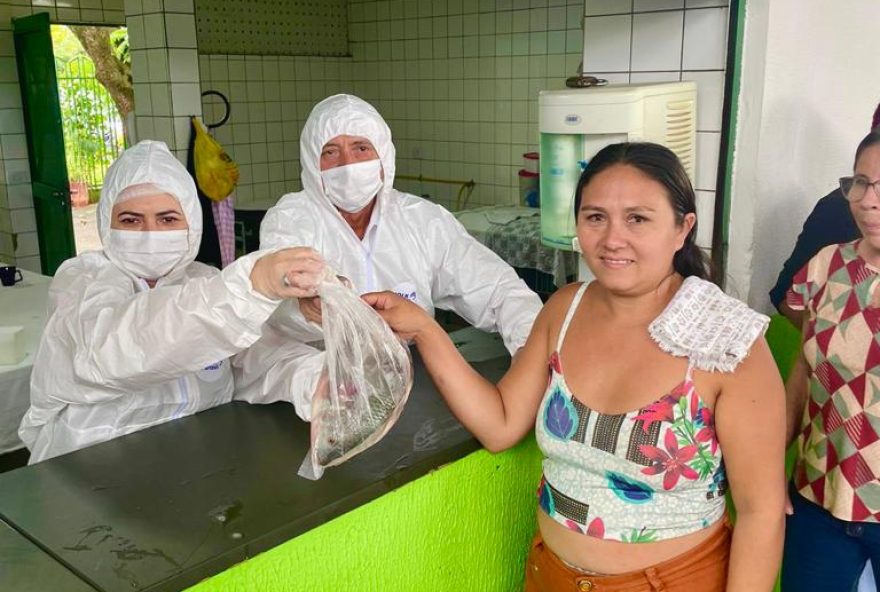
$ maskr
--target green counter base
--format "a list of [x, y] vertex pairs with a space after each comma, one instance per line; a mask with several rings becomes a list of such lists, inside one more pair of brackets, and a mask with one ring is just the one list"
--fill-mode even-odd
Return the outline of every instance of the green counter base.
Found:
[[536, 491], [541, 472], [541, 457], [533, 436], [512, 449], [496, 456], [481, 450], [433, 472], [374, 501], [187, 589], [191, 592], [296, 592], [313, 592], [348, 589], [363, 591], [501, 592], [521, 589], [527, 550], [535, 529]]

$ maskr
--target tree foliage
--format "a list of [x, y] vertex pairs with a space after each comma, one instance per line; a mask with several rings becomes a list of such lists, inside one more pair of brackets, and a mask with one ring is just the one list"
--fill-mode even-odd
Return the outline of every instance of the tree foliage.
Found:
[[130, 69], [131, 62], [130, 47], [127, 29], [121, 27], [110, 32], [110, 40], [114, 55], [120, 62], [129, 66]]
[[131, 64], [127, 33], [125, 28], [113, 29], [106, 27], [71, 25], [70, 29], [76, 36], [95, 65], [95, 74], [97, 79], [109, 92], [123, 121], [134, 108], [134, 101], [131, 71]]
[[104, 87], [96, 80], [94, 64], [83, 54], [65, 62], [57, 58], [56, 67], [67, 165], [70, 178], [77, 181], [86, 181], [91, 187], [99, 187], [103, 182], [104, 172], [124, 147], [124, 136], [123, 127], [112, 99]]
[[[95, 27], [77, 27], [53, 26], [52, 31], [67, 164], [70, 180], [83, 181], [93, 188], [101, 186], [107, 168], [125, 146], [123, 117], [133, 109], [130, 74], [130, 61], [126, 30]], [[98, 63], [105, 65], [102, 76]]]

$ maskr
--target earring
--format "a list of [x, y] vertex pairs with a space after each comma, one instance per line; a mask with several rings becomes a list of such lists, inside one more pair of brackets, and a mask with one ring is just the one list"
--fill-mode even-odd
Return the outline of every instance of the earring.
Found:
[[580, 245], [579, 240], [577, 236], [576, 236], [572, 238], [571, 242], [572, 250], [578, 253], [583, 253], [583, 251]]

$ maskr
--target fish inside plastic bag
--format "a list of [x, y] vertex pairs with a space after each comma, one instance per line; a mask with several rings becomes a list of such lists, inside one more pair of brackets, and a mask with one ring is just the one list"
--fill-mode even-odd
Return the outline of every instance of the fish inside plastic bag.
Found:
[[413, 367], [410, 352], [380, 316], [332, 272], [328, 270], [318, 289], [321, 300], [323, 333], [326, 355], [324, 372], [312, 401], [311, 447], [299, 470], [299, 475], [312, 480], [319, 479], [326, 467], [338, 465], [375, 444], [387, 433], [401, 415], [413, 383]]

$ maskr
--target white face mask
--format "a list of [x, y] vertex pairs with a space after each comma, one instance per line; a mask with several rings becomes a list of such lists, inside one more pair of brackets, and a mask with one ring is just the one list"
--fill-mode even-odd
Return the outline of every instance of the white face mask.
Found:
[[138, 231], [111, 229], [109, 236], [109, 247], [125, 269], [144, 279], [155, 280], [168, 274], [184, 257], [188, 251], [188, 230], [150, 231]]
[[378, 192], [383, 184], [381, 176], [381, 163], [379, 159], [367, 161], [337, 167], [321, 171], [325, 194], [336, 207], [349, 213], [353, 213], [363, 209]]

